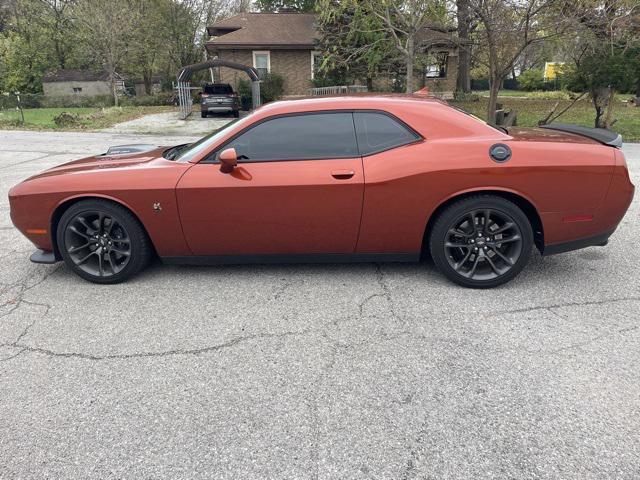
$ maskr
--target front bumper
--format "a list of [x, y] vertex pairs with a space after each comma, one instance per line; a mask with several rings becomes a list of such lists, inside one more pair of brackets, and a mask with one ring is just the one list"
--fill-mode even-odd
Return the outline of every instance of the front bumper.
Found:
[[59, 261], [55, 256], [53, 252], [49, 251], [45, 251], [41, 249], [37, 249], [30, 257], [30, 261], [34, 263], [41, 264], [53, 264]]

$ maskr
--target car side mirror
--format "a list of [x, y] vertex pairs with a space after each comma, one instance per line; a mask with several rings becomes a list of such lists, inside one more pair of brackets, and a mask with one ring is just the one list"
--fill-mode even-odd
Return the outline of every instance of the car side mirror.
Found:
[[223, 173], [231, 173], [237, 165], [237, 154], [235, 148], [229, 148], [222, 151], [219, 156], [220, 166], [220, 171]]

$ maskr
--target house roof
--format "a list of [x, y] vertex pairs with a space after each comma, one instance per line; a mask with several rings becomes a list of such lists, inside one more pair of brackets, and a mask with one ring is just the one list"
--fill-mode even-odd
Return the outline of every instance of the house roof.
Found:
[[297, 48], [313, 48], [317, 34], [315, 26], [315, 14], [287, 13], [243, 13], [220, 21], [206, 28], [212, 37], [206, 44], [208, 50], [253, 48], [260, 47], [296, 49]]
[[43, 78], [43, 83], [78, 81], [107, 81], [109, 77], [106, 72], [94, 72], [85, 70], [63, 69], [46, 72]]

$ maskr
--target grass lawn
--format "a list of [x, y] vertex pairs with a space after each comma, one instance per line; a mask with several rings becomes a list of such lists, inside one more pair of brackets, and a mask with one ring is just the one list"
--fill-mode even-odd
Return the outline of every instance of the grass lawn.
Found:
[[[558, 99], [530, 98], [519, 98], [511, 96], [500, 96], [499, 102], [503, 104], [503, 109], [517, 109], [517, 125], [527, 127], [536, 126], [538, 121], [546, 117]], [[611, 128], [622, 135], [625, 142], [640, 142], [640, 107], [628, 107], [622, 102], [618, 102], [613, 113], [613, 118], [618, 120]], [[555, 121], [561, 123], [570, 123], [590, 127], [594, 127], [595, 110], [590, 100], [577, 101], [577, 103]], [[451, 104], [459, 107], [483, 119], [486, 119], [486, 109], [488, 98], [482, 96], [478, 102], [450, 102]], [[557, 111], [570, 104], [569, 100], [561, 100]]]
[[[0, 129], [58, 130], [87, 130], [107, 128], [115, 124], [140, 117], [148, 114], [174, 111], [176, 107], [166, 106], [127, 106], [123, 107], [95, 108], [50, 108], [24, 109], [25, 124], [21, 124], [20, 112], [16, 110], [0, 110]], [[58, 125], [54, 122], [54, 118], [64, 112], [68, 113], [74, 116], [71, 121], [63, 125]]]

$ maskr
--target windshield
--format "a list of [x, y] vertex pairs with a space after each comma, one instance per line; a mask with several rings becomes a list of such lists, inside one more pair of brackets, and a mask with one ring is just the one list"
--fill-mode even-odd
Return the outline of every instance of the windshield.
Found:
[[223, 127], [202, 138], [194, 143], [190, 144], [183, 148], [175, 155], [174, 160], [182, 162], [189, 162], [207, 150], [227, 134], [229, 130], [239, 125], [244, 125], [251, 122], [252, 115], [249, 115], [241, 119], [237, 119], [232, 121]]

